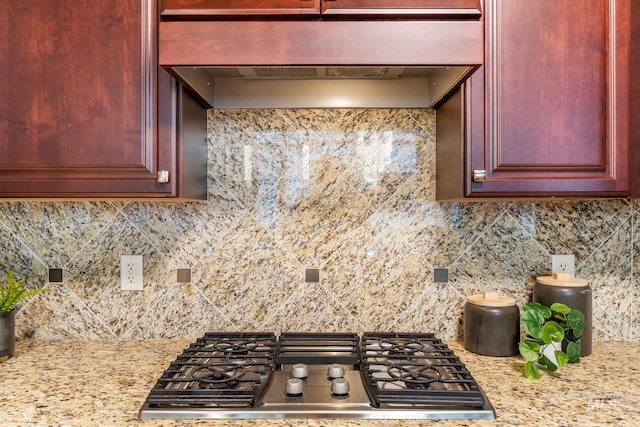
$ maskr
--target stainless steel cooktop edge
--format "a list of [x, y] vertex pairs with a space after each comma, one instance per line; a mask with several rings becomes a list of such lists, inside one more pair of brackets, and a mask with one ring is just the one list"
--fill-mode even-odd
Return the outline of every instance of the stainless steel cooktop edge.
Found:
[[197, 408], [163, 409], [157, 408], [151, 409], [144, 407], [139, 412], [140, 419], [276, 419], [395, 419], [451, 419], [466, 420], [477, 419], [492, 420], [496, 419], [494, 408], [485, 396], [485, 405], [481, 408], [422, 408], [418, 409], [402, 408], [375, 408], [364, 404], [362, 409], [352, 409], [338, 410], [334, 407], [307, 409], [293, 409], [289, 407], [284, 408], [273, 406], [267, 409], [259, 408], [252, 408], [245, 410], [236, 408], [227, 410], [212, 410], [208, 408]]

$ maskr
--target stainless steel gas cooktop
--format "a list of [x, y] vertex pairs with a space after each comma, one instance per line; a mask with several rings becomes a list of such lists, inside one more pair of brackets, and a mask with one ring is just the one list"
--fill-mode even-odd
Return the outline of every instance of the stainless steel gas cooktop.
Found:
[[140, 411], [140, 418], [340, 418], [363, 419], [495, 419], [495, 410], [466, 367], [448, 346], [431, 334], [370, 332], [362, 335], [351, 333], [283, 333], [278, 336], [272, 333], [208, 333], [191, 345], [173, 361], [154, 386]]

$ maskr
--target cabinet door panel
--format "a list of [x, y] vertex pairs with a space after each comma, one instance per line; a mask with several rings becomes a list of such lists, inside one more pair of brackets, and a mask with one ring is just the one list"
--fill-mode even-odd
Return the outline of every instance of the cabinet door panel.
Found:
[[[633, 198], [640, 198], [640, 79], [633, 78], [630, 83], [630, 151], [631, 190]], [[630, 68], [635, 71], [640, 70], [640, 2], [636, 1], [632, 3], [631, 20], [632, 33], [631, 36], [631, 64]]]
[[129, 0], [120, 2], [63, 0], [54, 2], [26, 1], [5, 3], [1, 11], [6, 17], [2, 38], [1, 69], [7, 70], [8, 85], [3, 85], [2, 98], [11, 102], [1, 103], [1, 110], [0, 170], [3, 180], [17, 179], [10, 188], [1, 186], [1, 193], [32, 189], [36, 184], [22, 184], [18, 181], [40, 180], [52, 176], [69, 180], [106, 179], [113, 173], [138, 179], [154, 179], [156, 151], [152, 126], [154, 119], [151, 101], [155, 95], [154, 82], [145, 80], [153, 75], [150, 46], [142, 44], [153, 29], [147, 19], [154, 9], [149, 1]]
[[[485, 99], [474, 96], [470, 107], [478, 112], [486, 109], [485, 130], [471, 128], [471, 169], [468, 174], [469, 195], [486, 195], [499, 194], [552, 196], [627, 195], [629, 189], [626, 156], [628, 147], [629, 27], [629, 0], [588, 0], [577, 2], [566, 0], [488, 0], [486, 4], [487, 57], [484, 72]], [[486, 170], [487, 176], [485, 182], [472, 182], [472, 170]]]
[[[180, 140], [175, 134], [177, 123], [175, 106], [157, 113], [157, 101], [170, 105], [178, 99], [175, 83], [165, 71], [157, 68], [156, 38], [157, 34], [157, 0], [60, 0], [54, 1], [22, 0], [18, 2], [1, 2], [0, 11], [0, 66], [5, 80], [0, 89], [0, 161], [0, 197], [179, 197], [176, 164], [176, 150]], [[158, 170], [171, 171], [169, 183], [157, 183]], [[167, 123], [170, 131], [159, 138], [156, 131], [160, 120]], [[159, 83], [158, 72], [164, 73]]]
[[[554, 1], [535, 9], [529, 8], [526, 0], [515, 0], [506, 7], [502, 1], [497, 11], [496, 35], [500, 40], [493, 62], [495, 77], [492, 88], [496, 96], [496, 109], [492, 118], [496, 121], [501, 117], [500, 126], [495, 126], [498, 143], [499, 167], [530, 167], [542, 168], [573, 164], [594, 167], [602, 166], [606, 140], [605, 105], [598, 101], [605, 98], [607, 57], [602, 54], [607, 48], [607, 35], [603, 30], [607, 28], [608, 10], [602, 10], [605, 2], [592, 0], [578, 2]], [[582, 150], [567, 150], [562, 141], [581, 140]], [[516, 116], [521, 120], [508, 120]], [[518, 144], [508, 143], [517, 139]]]
[[[143, 107], [151, 93], [140, 88], [146, 88], [140, 71], [145, 60], [140, 49], [143, 27], [140, 0], [120, 1], [116, 10], [105, 2], [75, 1], [47, 2], [26, 0], [19, 2], [9, 2], [2, 7], [6, 18], [2, 38], [2, 67], [9, 84], [3, 86], [3, 99], [10, 102], [2, 102], [2, 146], [9, 156], [0, 159], [2, 168], [27, 168], [32, 167], [58, 169], [79, 168], [107, 169], [116, 165], [146, 168], [149, 156], [141, 151], [149, 146], [139, 142], [149, 138], [146, 125], [151, 116]], [[103, 136], [99, 144], [94, 143], [98, 133]]]

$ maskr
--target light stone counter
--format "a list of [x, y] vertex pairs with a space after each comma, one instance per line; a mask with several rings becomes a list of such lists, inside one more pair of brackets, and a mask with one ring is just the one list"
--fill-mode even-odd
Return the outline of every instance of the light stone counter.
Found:
[[280, 421], [258, 420], [185, 420], [137, 420], [137, 414], [150, 389], [168, 364], [188, 345], [189, 341], [52, 341], [26, 340], [17, 342], [15, 356], [0, 365], [0, 380], [4, 393], [0, 402], [0, 426], [7, 426], [138, 426], [181, 426], [202, 425], [225, 426], [444, 426], [468, 425], [473, 426], [547, 426], [640, 425], [640, 342], [594, 342], [593, 355], [583, 358], [581, 365], [571, 365], [553, 376], [544, 371], [542, 380], [532, 381], [522, 377], [523, 360], [519, 357], [505, 358], [482, 357], [465, 351], [460, 343], [449, 344], [466, 364], [489, 398], [497, 412], [497, 421], [410, 421], [284, 420]]

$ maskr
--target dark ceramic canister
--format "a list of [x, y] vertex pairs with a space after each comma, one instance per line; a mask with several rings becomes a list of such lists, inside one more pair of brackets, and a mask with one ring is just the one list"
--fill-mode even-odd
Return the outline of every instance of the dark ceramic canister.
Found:
[[13, 354], [15, 345], [15, 310], [11, 310], [13, 311], [0, 313], [0, 362], [7, 360]]
[[[569, 274], [563, 273], [556, 273], [552, 276], [543, 276], [537, 277], [533, 289], [533, 296], [532, 300], [546, 306], [550, 306], [554, 303], [561, 303], [566, 305], [571, 308], [580, 310], [584, 314], [586, 323], [585, 329], [580, 339], [580, 356], [586, 356], [592, 353], [592, 292], [587, 280], [578, 278], [571, 278]], [[571, 334], [568, 338], [571, 340], [576, 339]]]
[[490, 356], [513, 356], [519, 354], [520, 325], [519, 320], [520, 314], [514, 298], [505, 296], [501, 296], [494, 292], [485, 292], [484, 294], [470, 295], [464, 308], [464, 348], [475, 353]]

